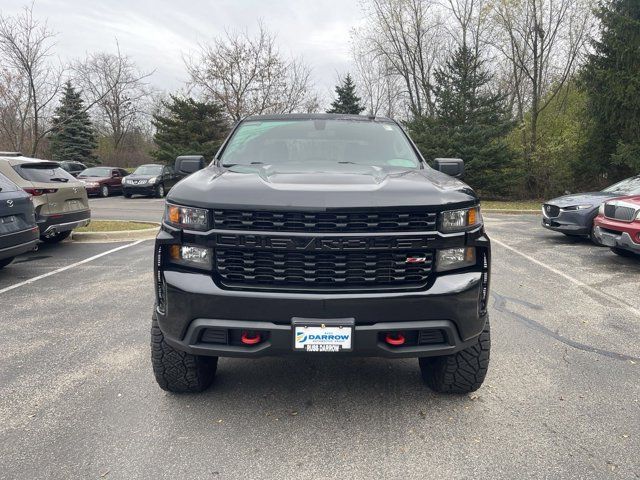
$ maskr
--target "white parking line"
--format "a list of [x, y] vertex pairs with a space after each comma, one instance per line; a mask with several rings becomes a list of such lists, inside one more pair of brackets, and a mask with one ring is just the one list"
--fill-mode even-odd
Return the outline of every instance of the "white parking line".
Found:
[[85, 259], [83, 260], [52, 271], [29, 279], [25, 281], [0, 289], [0, 294], [7, 292], [12, 290], [35, 282], [39, 280], [76, 267], [86, 263], [90, 262], [99, 258], [116, 252], [139, 244], [146, 240], [137, 240], [137, 241], [118, 247]]
[[613, 301], [637, 316], [640, 316], [640, 310], [628, 304], [619, 298], [602, 291], [587, 284], [559, 270], [536, 259], [492, 237], [490, 242], [495, 243], [508, 250], [564, 278], [575, 285], [588, 291], [606, 298]]

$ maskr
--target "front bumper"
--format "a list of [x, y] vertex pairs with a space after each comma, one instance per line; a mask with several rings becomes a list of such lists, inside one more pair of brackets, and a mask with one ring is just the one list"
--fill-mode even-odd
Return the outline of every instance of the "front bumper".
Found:
[[[339, 355], [398, 357], [420, 357], [452, 354], [474, 343], [484, 327], [486, 315], [481, 309], [488, 288], [483, 272], [470, 271], [439, 276], [429, 290], [400, 293], [320, 294], [226, 290], [218, 287], [209, 275], [168, 270], [162, 273], [165, 309], [156, 311], [159, 325], [168, 343], [180, 350], [199, 355], [248, 357], [301, 354], [292, 350], [292, 318], [321, 319], [354, 319], [353, 351]], [[203, 340], [203, 334], [207, 329], [226, 330], [230, 339], [235, 331], [249, 330], [260, 332], [266, 340], [254, 346], [209, 343]], [[442, 339], [439, 343], [392, 347], [383, 342], [382, 333], [416, 331], [440, 332]]]
[[550, 230], [571, 235], [590, 235], [593, 225], [593, 221], [597, 214], [597, 209], [590, 211], [561, 211], [557, 217], [547, 217], [543, 210], [542, 226]]
[[91, 213], [92, 212], [88, 209], [80, 211], [46, 216], [42, 215], [38, 216], [37, 221], [41, 236], [52, 236], [64, 232], [72, 230], [76, 228], [88, 225], [90, 223]]
[[142, 195], [153, 195], [155, 192], [156, 184], [130, 185], [128, 184], [124, 185], [123, 183], [123, 194], [129, 194], [133, 195], [137, 194]]
[[628, 232], [612, 230], [596, 226], [594, 230], [594, 234], [597, 239], [602, 245], [614, 248], [619, 248], [631, 251], [640, 255], [640, 243], [634, 242], [631, 236]]

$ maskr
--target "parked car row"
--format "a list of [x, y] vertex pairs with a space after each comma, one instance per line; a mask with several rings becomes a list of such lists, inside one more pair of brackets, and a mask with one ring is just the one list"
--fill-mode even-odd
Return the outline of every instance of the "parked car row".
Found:
[[72, 230], [88, 224], [91, 216], [86, 189], [83, 182], [76, 179], [55, 162], [24, 157], [20, 153], [0, 152], [0, 267], [8, 265], [16, 255], [37, 248], [38, 240], [48, 243], [60, 242], [69, 236]]
[[619, 255], [628, 256], [640, 255], [640, 174], [617, 183], [601, 191], [567, 195], [550, 200], [542, 205], [543, 218], [541, 223], [545, 228], [562, 233], [568, 236], [588, 236], [596, 244], [610, 247], [613, 252]]
[[104, 166], [100, 166], [87, 168], [77, 174], [77, 178], [85, 183], [87, 192], [90, 196], [108, 197], [113, 194], [122, 194], [126, 198], [130, 198], [136, 194], [163, 198], [166, 194], [184, 175], [176, 173], [171, 166], [167, 166], [155, 164], [146, 164], [138, 167], [132, 174], [121, 168]]

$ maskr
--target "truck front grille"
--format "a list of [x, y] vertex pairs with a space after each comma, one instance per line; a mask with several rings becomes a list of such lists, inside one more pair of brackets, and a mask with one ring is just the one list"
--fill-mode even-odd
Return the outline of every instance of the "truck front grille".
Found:
[[605, 207], [604, 212], [605, 217], [622, 221], [627, 222], [633, 221], [636, 215], [636, 209], [629, 207], [618, 205], [605, 203]]
[[213, 211], [213, 218], [214, 228], [224, 230], [268, 231], [281, 232], [369, 232], [432, 231], [436, 230], [437, 213], [422, 210], [402, 211], [386, 211], [382, 210], [375, 212], [368, 211], [324, 212], [284, 211], [248, 211], [219, 209]]
[[247, 286], [270, 289], [299, 289], [328, 290], [345, 289], [349, 290], [368, 289], [417, 288], [425, 285], [432, 268], [433, 256], [432, 251], [405, 251], [401, 252], [379, 251], [357, 252], [304, 252], [236, 249], [218, 248], [215, 252], [215, 271], [224, 286]]

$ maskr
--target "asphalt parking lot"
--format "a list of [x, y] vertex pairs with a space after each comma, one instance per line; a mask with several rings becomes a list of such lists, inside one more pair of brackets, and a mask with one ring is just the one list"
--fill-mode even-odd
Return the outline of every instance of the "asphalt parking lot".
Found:
[[[152, 375], [148, 347], [152, 303], [152, 241], [101, 244], [64, 242], [24, 256], [0, 272], [0, 314], [3, 332], [0, 338], [0, 478], [124, 478], [418, 478], [640, 478], [640, 328], [640, 261], [623, 258], [581, 240], [572, 240], [542, 229], [537, 216], [491, 215], [485, 219], [494, 245], [491, 314], [493, 341], [491, 367], [484, 387], [468, 397], [435, 395], [421, 384], [416, 360], [316, 358], [294, 359], [221, 359], [214, 388], [200, 395], [173, 395], [159, 390]], [[162, 200], [117, 198], [92, 200], [94, 218], [160, 219]]]

